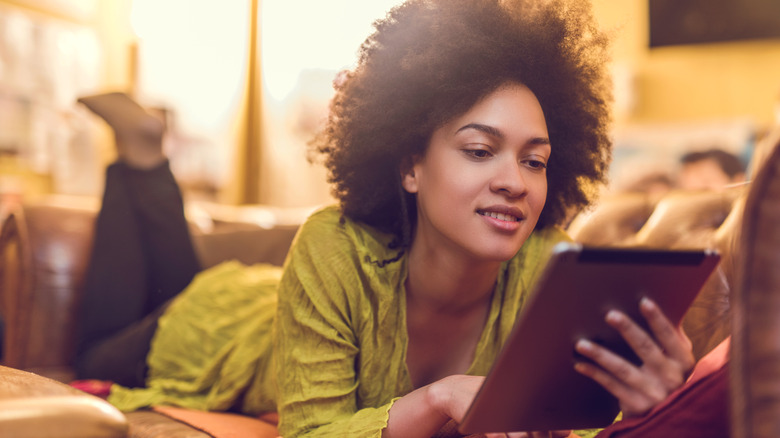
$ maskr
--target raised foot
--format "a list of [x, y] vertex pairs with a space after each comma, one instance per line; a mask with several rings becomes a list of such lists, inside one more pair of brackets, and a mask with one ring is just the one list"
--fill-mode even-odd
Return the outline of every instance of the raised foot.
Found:
[[77, 100], [104, 120], [114, 130], [118, 158], [134, 168], [148, 169], [156, 166], [166, 159], [162, 151], [162, 141], [165, 128], [163, 121], [148, 112], [128, 95], [122, 92], [113, 92], [82, 97]]

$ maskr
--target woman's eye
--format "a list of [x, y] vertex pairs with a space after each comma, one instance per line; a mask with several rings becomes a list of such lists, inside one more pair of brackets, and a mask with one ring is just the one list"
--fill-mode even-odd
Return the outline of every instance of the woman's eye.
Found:
[[488, 158], [492, 155], [489, 151], [481, 149], [467, 149], [463, 151], [469, 156], [473, 158], [481, 159]]
[[543, 170], [547, 168], [547, 164], [543, 162], [538, 160], [525, 160], [525, 164], [529, 167], [536, 170]]

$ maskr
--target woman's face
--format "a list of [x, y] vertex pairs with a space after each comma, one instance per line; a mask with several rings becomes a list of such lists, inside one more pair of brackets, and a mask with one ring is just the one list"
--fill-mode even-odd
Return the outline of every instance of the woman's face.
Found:
[[424, 156], [417, 158], [410, 169], [403, 175], [403, 186], [409, 193], [416, 193], [418, 214], [416, 231], [412, 245], [423, 245], [425, 250], [440, 251], [453, 251], [478, 260], [502, 261], [511, 258], [520, 248], [533, 230], [545, 203], [547, 190], [546, 167], [551, 151], [545, 119], [540, 105], [534, 94], [525, 85], [510, 83], [489, 94], [467, 111], [434, 131]]

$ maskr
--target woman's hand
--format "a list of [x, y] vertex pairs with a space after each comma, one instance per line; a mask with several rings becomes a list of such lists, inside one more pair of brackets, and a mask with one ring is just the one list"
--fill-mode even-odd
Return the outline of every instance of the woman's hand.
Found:
[[459, 375], [453, 375], [441, 379], [433, 383], [429, 386], [427, 394], [429, 402], [441, 414], [460, 423], [463, 419], [472, 402], [483, 383], [485, 378], [481, 376]]
[[[462, 421], [473, 400], [484, 381], [484, 377], [463, 375], [454, 375], [442, 379], [430, 385], [428, 395], [430, 402], [443, 414], [459, 423]], [[570, 436], [571, 430], [565, 431], [527, 432], [489, 433], [485, 434], [487, 438], [565, 438]]]
[[484, 381], [484, 377], [463, 375], [452, 375], [417, 389], [398, 399], [389, 410], [389, 417], [387, 426], [382, 433], [383, 438], [402, 437], [406, 438], [429, 437], [433, 435], [452, 419], [458, 422], [462, 420], [473, 399]]
[[565, 431], [530, 432], [521, 432], [499, 433], [489, 433], [485, 434], [486, 438], [574, 438], [578, 436], [573, 435], [571, 430], [567, 430]]
[[648, 323], [655, 339], [624, 314], [614, 310], [607, 313], [606, 322], [618, 331], [641, 360], [643, 364], [638, 367], [605, 348], [587, 340], [580, 340], [576, 345], [576, 351], [592, 360], [600, 366], [585, 362], [579, 362], [574, 366], [577, 371], [593, 379], [618, 398], [624, 418], [643, 415], [660, 403], [671, 393], [684, 383], [695, 362], [691, 342], [680, 327], [674, 327], [655, 303], [645, 297], [640, 303], [640, 311]]

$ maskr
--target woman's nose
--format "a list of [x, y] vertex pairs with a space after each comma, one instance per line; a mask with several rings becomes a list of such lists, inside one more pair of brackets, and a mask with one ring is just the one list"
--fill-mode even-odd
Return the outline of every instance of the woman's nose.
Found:
[[523, 174], [520, 163], [514, 160], [506, 160], [498, 165], [495, 173], [491, 181], [490, 186], [491, 190], [498, 193], [502, 193], [508, 196], [514, 197], [521, 196], [526, 192], [528, 187]]

